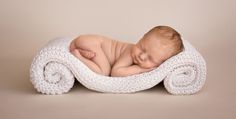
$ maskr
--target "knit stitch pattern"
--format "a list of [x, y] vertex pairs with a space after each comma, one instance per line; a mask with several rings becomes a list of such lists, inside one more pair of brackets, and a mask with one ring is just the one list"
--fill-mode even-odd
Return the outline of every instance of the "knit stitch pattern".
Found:
[[30, 72], [30, 80], [37, 91], [46, 94], [62, 94], [67, 92], [73, 87], [75, 79], [79, 81], [83, 85], [89, 89], [101, 92], [112, 93], [131, 93], [148, 89], [156, 85], [162, 81], [164, 81], [164, 85], [166, 89], [170, 94], [183, 95], [189, 94], [193, 94], [199, 91], [203, 86], [205, 82], [206, 78], [206, 65], [205, 61], [200, 53], [187, 41], [183, 39], [184, 46], [184, 50], [178, 54], [170, 58], [163, 63], [158, 67], [151, 71], [133, 75], [122, 77], [111, 77], [98, 74], [94, 72], [90, 69], [82, 62], [74, 56], [69, 52], [69, 48], [70, 42], [74, 39], [70, 38], [58, 38], [48, 42], [36, 55], [33, 60], [31, 65]]

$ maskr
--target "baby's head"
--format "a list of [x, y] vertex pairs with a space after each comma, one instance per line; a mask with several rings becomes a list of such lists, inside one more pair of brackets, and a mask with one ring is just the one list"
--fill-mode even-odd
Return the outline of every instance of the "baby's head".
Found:
[[169, 58], [177, 54], [183, 50], [183, 45], [182, 40], [180, 35], [177, 31], [172, 28], [168, 26], [156, 26], [146, 33], [140, 41], [136, 44], [134, 46], [131, 51], [131, 54], [134, 64], [136, 64], [143, 68], [151, 68], [159, 66], [162, 63]]

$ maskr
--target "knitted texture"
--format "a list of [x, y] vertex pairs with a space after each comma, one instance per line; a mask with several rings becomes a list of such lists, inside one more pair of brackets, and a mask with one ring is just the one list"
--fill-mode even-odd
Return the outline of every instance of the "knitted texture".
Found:
[[183, 41], [184, 45], [184, 50], [180, 53], [172, 57], [167, 60], [154, 70], [147, 72], [124, 77], [111, 77], [98, 74], [89, 69], [87, 66], [69, 52], [69, 48], [70, 42], [74, 39], [70, 38], [57, 38], [57, 39], [49, 41], [37, 54], [34, 58], [31, 65], [30, 72], [30, 79], [35, 89], [39, 92], [46, 94], [60, 94], [68, 92], [72, 88], [74, 84], [74, 80], [76, 79], [83, 85], [89, 89], [94, 90], [101, 92], [114, 93], [130, 93], [148, 89], [156, 85], [164, 80], [164, 85], [167, 90], [170, 94], [176, 94], [180, 95], [189, 94], [193, 94], [199, 91], [203, 86], [205, 82], [206, 76], [206, 66], [205, 61], [201, 55], [190, 43], [185, 40]]

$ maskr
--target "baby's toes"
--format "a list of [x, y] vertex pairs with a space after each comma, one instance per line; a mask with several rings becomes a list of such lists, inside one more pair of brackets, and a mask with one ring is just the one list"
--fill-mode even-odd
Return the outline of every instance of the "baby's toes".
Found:
[[88, 58], [92, 58], [96, 55], [92, 52], [88, 52], [87, 54]]

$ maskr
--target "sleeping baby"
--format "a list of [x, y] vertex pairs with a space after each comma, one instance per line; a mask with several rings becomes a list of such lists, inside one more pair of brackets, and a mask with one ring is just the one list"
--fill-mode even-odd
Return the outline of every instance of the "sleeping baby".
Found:
[[156, 26], [146, 33], [144, 35], [136, 44], [133, 44], [125, 42], [118, 41], [104, 36], [96, 35], [81, 35], [76, 38], [71, 42], [70, 47], [70, 52], [85, 64], [93, 71], [100, 74], [108, 76], [116, 76], [116, 77], [133, 75], [145, 72], [150, 71], [157, 67], [166, 60], [171, 57], [177, 54], [183, 50], [183, 45], [182, 40], [180, 35], [177, 31], [172, 28], [168, 26]]

